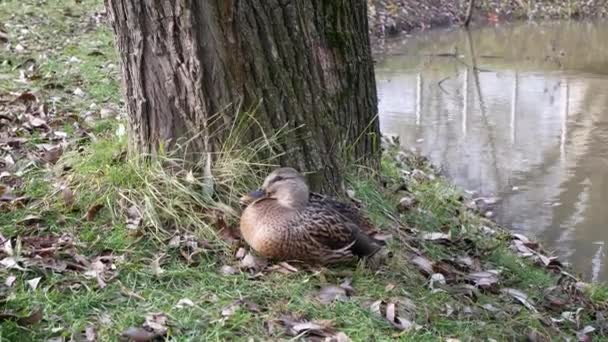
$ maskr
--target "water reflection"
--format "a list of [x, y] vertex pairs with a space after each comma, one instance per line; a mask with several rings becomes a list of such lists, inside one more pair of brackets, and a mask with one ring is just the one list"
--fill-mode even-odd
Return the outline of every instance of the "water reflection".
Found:
[[497, 210], [497, 220], [515, 230], [527, 232], [541, 239], [547, 247], [562, 255], [588, 277], [597, 280], [608, 280], [604, 242], [608, 239], [608, 211], [605, 204], [608, 199], [608, 39], [608, 23], [570, 23], [516, 24], [475, 30], [470, 33], [460, 30], [433, 31], [390, 43], [385, 46], [388, 53], [378, 57], [376, 73], [380, 104], [381, 128], [384, 133], [399, 135], [404, 146], [417, 148], [426, 155], [460, 186], [487, 195], [496, 195], [503, 198]]

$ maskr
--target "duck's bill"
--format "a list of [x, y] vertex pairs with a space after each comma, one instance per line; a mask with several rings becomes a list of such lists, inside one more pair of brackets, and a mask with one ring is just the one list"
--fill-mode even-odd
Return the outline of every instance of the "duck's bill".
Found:
[[258, 189], [254, 191], [247, 195], [253, 199], [258, 199], [264, 196], [265, 196], [265, 191], [263, 191], [262, 189]]
[[261, 189], [259, 189], [254, 191], [247, 194], [240, 198], [240, 204], [244, 206], [248, 205], [256, 200], [265, 196], [265, 192]]

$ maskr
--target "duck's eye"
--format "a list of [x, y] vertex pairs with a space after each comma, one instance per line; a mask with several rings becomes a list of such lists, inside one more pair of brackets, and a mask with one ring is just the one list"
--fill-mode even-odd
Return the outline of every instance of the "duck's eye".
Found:
[[282, 181], [284, 178], [281, 176], [276, 176], [273, 180], [272, 182], [274, 183], [280, 181]]

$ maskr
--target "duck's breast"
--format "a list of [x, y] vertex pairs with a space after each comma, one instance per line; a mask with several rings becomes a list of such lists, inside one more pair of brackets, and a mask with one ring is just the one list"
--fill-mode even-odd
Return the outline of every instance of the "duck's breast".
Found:
[[241, 234], [248, 245], [260, 254], [268, 258], [284, 258], [289, 249], [287, 245], [289, 237], [287, 231], [288, 228], [285, 223], [280, 217], [270, 215], [265, 211], [263, 207], [258, 208], [254, 205], [246, 208], [241, 217], [240, 228]]

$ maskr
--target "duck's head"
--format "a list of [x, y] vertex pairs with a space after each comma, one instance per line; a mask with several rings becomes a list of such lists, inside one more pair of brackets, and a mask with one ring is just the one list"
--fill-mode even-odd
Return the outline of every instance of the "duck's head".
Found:
[[261, 188], [247, 195], [250, 201], [254, 201], [263, 198], [269, 198], [274, 199], [282, 206], [295, 209], [303, 208], [309, 200], [309, 189], [304, 178], [297, 170], [287, 167], [283, 167], [275, 170], [266, 177]]

